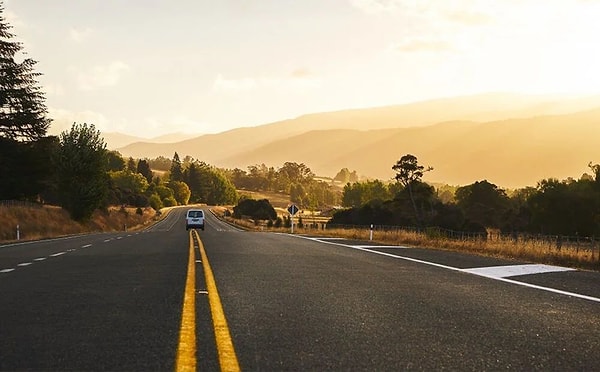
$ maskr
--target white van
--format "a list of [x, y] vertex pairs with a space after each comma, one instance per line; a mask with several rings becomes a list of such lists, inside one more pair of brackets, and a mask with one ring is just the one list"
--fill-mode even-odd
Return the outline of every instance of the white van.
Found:
[[191, 209], [187, 211], [186, 216], [186, 231], [190, 229], [191, 228], [199, 228], [203, 230], [204, 230], [205, 224], [204, 217], [204, 211], [201, 209]]

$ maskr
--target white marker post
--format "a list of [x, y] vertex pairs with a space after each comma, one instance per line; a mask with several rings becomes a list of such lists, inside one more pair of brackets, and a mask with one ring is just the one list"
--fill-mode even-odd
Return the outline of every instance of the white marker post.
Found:
[[18, 224], [16, 227], [16, 236], [18, 242], [20, 239], [20, 228]]
[[373, 232], [374, 226], [372, 223], [370, 226], [370, 236], [369, 240], [372, 241], [373, 237]]

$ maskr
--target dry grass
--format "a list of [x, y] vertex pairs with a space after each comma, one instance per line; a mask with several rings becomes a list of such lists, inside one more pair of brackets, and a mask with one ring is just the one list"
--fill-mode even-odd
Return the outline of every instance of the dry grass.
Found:
[[[382, 244], [399, 245], [472, 253], [487, 256], [571, 267], [590, 270], [600, 270], [600, 252], [597, 246], [594, 250], [579, 249], [575, 246], [563, 245], [560, 250], [550, 244], [538, 241], [515, 241], [507, 238], [487, 239], [451, 239], [439, 237], [432, 237], [423, 233], [404, 231], [374, 231], [373, 242]], [[295, 226], [294, 233], [332, 237], [337, 237], [355, 240], [370, 240], [370, 229], [321, 229], [299, 228]], [[290, 232], [290, 228], [268, 228], [264, 224], [256, 225], [252, 220], [235, 220], [227, 218], [230, 223], [249, 230], [259, 231]]]
[[0, 206], [0, 242], [16, 241], [16, 232], [18, 224], [21, 240], [34, 240], [90, 232], [102, 232], [130, 230], [138, 229], [146, 225], [155, 219], [156, 215], [154, 210], [150, 208], [144, 209], [142, 215], [136, 214], [136, 208], [111, 208], [107, 211], [96, 211], [88, 223], [79, 223], [71, 220], [67, 212], [60, 208], [51, 206], [33, 207]]

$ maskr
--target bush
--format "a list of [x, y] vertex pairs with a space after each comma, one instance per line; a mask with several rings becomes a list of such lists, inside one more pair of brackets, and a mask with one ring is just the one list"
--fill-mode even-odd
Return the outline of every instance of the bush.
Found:
[[163, 204], [161, 199], [160, 198], [157, 194], [154, 194], [150, 196], [149, 199], [150, 206], [154, 209], [158, 211], [159, 209], [163, 208]]
[[168, 197], [167, 197], [162, 200], [163, 204], [164, 207], [168, 207], [177, 206], [177, 202], [175, 198], [172, 196]]
[[243, 216], [248, 216], [253, 219], [258, 220], [268, 220], [275, 219], [277, 215], [273, 207], [267, 199], [258, 200], [250, 199], [242, 199], [233, 209], [233, 214], [234, 218], [240, 218]]

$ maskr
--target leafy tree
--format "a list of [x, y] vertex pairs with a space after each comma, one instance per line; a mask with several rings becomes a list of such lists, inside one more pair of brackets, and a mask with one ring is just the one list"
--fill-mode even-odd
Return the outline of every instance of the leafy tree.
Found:
[[549, 179], [538, 182], [538, 191], [529, 200], [531, 211], [531, 230], [547, 234], [576, 235], [593, 235], [599, 233], [600, 211], [599, 195], [595, 187], [595, 181], [559, 181], [555, 179]]
[[333, 180], [341, 183], [346, 184], [349, 182], [350, 182], [350, 170], [349, 172], [348, 168], [342, 168], [336, 175]]
[[477, 223], [487, 227], [500, 227], [501, 222], [501, 218], [509, 208], [509, 199], [504, 190], [500, 189], [495, 185], [486, 180], [476, 182], [470, 185], [458, 188], [456, 192], [456, 198], [458, 206], [462, 209], [468, 221]]
[[140, 175], [144, 176], [148, 183], [151, 183], [153, 178], [153, 174], [149, 164], [147, 160], [143, 159], [142, 159], [138, 161], [137, 166], [137, 173], [142, 174]]
[[139, 194], [144, 193], [147, 189], [149, 185], [147, 181], [141, 174], [137, 173], [133, 173], [129, 171], [122, 170], [122, 171], [113, 172], [109, 172], [109, 175], [114, 185], [120, 189], [127, 190], [132, 193]]
[[156, 210], [158, 211], [159, 209], [163, 208], [163, 203], [159, 195], [155, 194], [152, 194], [149, 198], [149, 202], [151, 207]]
[[346, 207], [359, 207], [375, 199], [384, 200], [389, 200], [393, 197], [389, 190], [389, 187], [379, 180], [373, 180], [373, 181], [350, 183], [346, 184], [343, 190], [342, 197], [342, 205]]
[[394, 212], [394, 224], [423, 227], [431, 224], [431, 220], [436, 214], [435, 206], [439, 202], [436, 196], [434, 187], [419, 181], [414, 180], [410, 183], [410, 187], [404, 187], [395, 195], [391, 208]]
[[170, 170], [171, 166], [171, 159], [169, 159], [163, 156], [156, 157], [158, 158], [148, 160], [151, 169], [157, 170], [166, 171]]
[[191, 192], [190, 189], [186, 183], [181, 181], [171, 181], [168, 186], [173, 190], [175, 199], [179, 205], [187, 205], [191, 196]]
[[304, 188], [302, 184], [292, 184], [290, 187], [290, 200], [295, 203], [299, 204], [302, 208], [304, 205], [307, 200], [307, 193]]
[[184, 181], [183, 170], [182, 163], [177, 152], [175, 152], [171, 163], [170, 173], [170, 177], [171, 181]]
[[58, 182], [58, 190], [62, 205], [70, 214], [72, 218], [79, 221], [89, 219], [94, 211], [103, 204], [108, 188], [106, 144], [100, 134], [93, 125], [81, 124], [74, 123], [70, 130], [62, 132], [60, 136], [60, 146], [57, 151], [56, 162]]
[[197, 161], [193, 161], [186, 169], [184, 175], [184, 180], [188, 185], [191, 191], [190, 201], [198, 203], [205, 203], [213, 205], [231, 204], [237, 202], [238, 196], [235, 187], [227, 177], [221, 172], [216, 169], [209, 166], [205, 163]]
[[136, 160], [131, 157], [130, 156], [127, 162], [127, 171], [134, 173], [137, 171], [137, 165]]
[[108, 151], [107, 153], [108, 165], [108, 171], [120, 171], [124, 169], [125, 167], [125, 161], [122, 156], [118, 151]]
[[155, 193], [163, 200], [163, 201], [168, 198], [174, 198], [174, 194], [173, 190], [169, 187], [165, 185], [159, 185], [154, 188]]
[[405, 187], [409, 192], [410, 199], [413, 205], [415, 216], [420, 226], [422, 223], [422, 219], [419, 215], [413, 194], [413, 183], [420, 182], [425, 172], [433, 170], [432, 166], [426, 168], [418, 163], [417, 157], [411, 154], [408, 154], [401, 157], [392, 168], [393, 170], [397, 172], [395, 179]]
[[289, 193], [291, 185], [296, 184], [306, 184], [312, 180], [315, 176], [313, 172], [303, 163], [299, 164], [294, 162], [286, 162], [277, 172], [278, 189]]
[[50, 124], [51, 120], [46, 117], [47, 111], [45, 104], [45, 97], [36, 79], [42, 74], [34, 72], [34, 67], [37, 62], [27, 57], [20, 63], [14, 60], [18, 53], [23, 51], [22, 43], [11, 40], [15, 37], [10, 31], [11, 27], [6, 21], [3, 15], [4, 9], [0, 3], [0, 136], [10, 139], [31, 141], [39, 139], [45, 135]]
[[164, 207], [168, 207], [177, 206], [177, 202], [175, 198], [172, 196], [171, 196], [164, 199], [163, 198], [163, 203]]
[[232, 183], [221, 173], [214, 169], [209, 169], [206, 175], [206, 178], [208, 182], [208, 188], [204, 190], [206, 191], [205, 202], [210, 205], [214, 205], [231, 204], [237, 202], [238, 198], [238, 195], [236, 190]]

